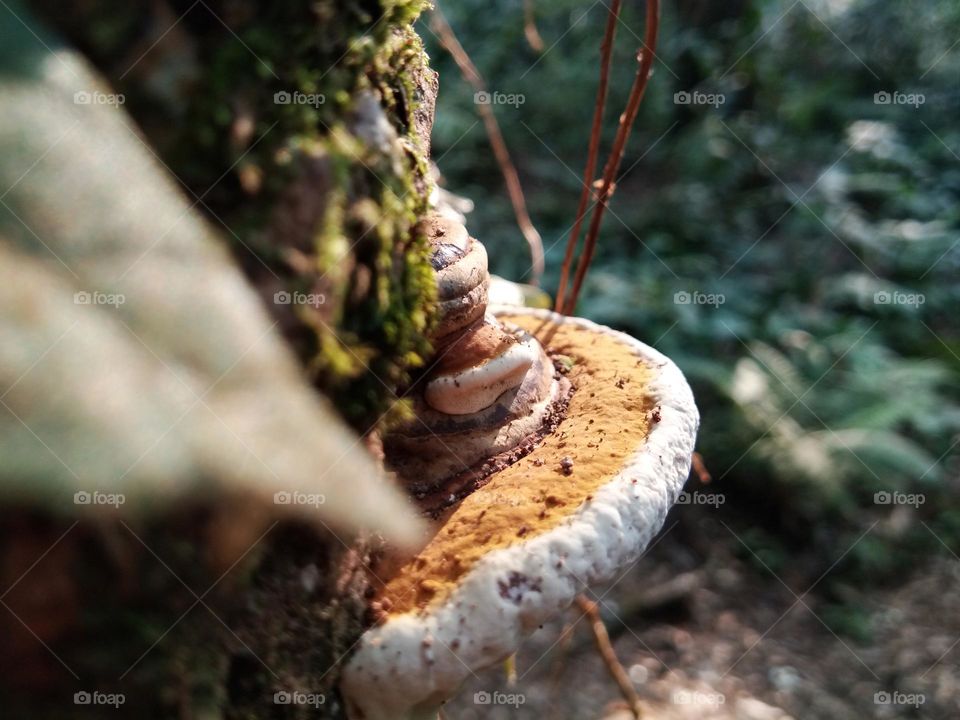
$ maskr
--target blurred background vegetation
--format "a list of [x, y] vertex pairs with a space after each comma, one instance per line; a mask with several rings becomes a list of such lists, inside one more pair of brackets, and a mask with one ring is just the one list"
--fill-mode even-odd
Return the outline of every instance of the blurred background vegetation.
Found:
[[[955, 312], [960, 298], [960, 131], [956, 123], [960, 94], [960, 6], [949, 0], [893, 3], [876, 0], [743, 0], [723, 4], [684, 0], [665, 4], [658, 58], [577, 314], [626, 330], [675, 359], [693, 384], [703, 418], [699, 448], [714, 479], [710, 487], [751, 513], [739, 530], [769, 568], [779, 573], [797, 550], [830, 563], [877, 520], [876, 531], [855, 545], [832, 576], [884, 584], [922, 555], [960, 542], [957, 445], [960, 428], [960, 331]], [[598, 73], [599, 43], [606, 17], [605, 4], [562, 0], [537, 3], [535, 17], [546, 48], [540, 55], [525, 42], [520, 1], [459, 0], [442, 8], [493, 92], [523, 95], [523, 104], [494, 106], [524, 185], [530, 210], [548, 252], [544, 288], [553, 292], [579, 193]], [[476, 202], [467, 226], [488, 245], [493, 271], [517, 280], [530, 277], [530, 262], [468, 87], [424, 20], [419, 28], [441, 80], [433, 150], [449, 189]], [[636, 67], [634, 57], [643, 33], [643, 3], [626, 3], [618, 31], [603, 147], [608, 149]], [[924, 493], [925, 503], [916, 509], [875, 502], [876, 492]], [[677, 104], [674, 93], [699, 91], [724, 97], [714, 105]], [[875, 93], [920, 94], [923, 104], [877, 103]], [[722, 295], [722, 304], [684, 304], [677, 292]], [[860, 626], [839, 605], [837, 629], [856, 633]]]
[[[334, 475], [315, 468], [345, 441], [269, 328], [265, 307], [315, 374], [310, 377], [357, 429], [368, 429], [396, 383], [423, 346], [426, 265], [410, 230], [427, 203], [418, 133], [427, 131], [429, 113], [407, 104], [412, 88], [428, 106], [433, 83], [406, 25], [424, 4], [419, 0], [157, 1], [146, 14], [139, 4], [31, 2], [55, 32], [22, 17], [24, 3], [6, 3], [6, 153], [0, 305], [7, 313], [5, 404], [6, 452], [0, 471], [33, 496], [61, 475], [62, 501], [75, 511], [74, 473], [47, 443], [105, 464], [82, 474], [148, 488], [166, 470], [182, 487], [223, 478], [260, 498], [185, 507], [172, 521], [156, 503], [130, 525], [42, 518], [16, 498], [0, 522], [0, 574], [4, 581], [0, 700], [6, 714], [63, 717], [63, 692], [10, 692], [13, 686], [49, 687], [71, 666], [106, 690], [135, 659], [126, 712], [164, 716], [274, 716], [273, 692], [292, 681], [335, 695], [336, 674], [324, 671], [348, 652], [365, 623], [364, 541], [345, 543], [279, 508], [274, 490], [324, 490], [323, 517], [401, 532], [404, 517], [384, 496], [360, 446]], [[699, 447], [713, 481], [696, 474], [687, 487], [706, 502], [679, 503], [647, 555], [596, 597], [630, 679], [672, 720], [689, 705], [674, 694], [698, 689], [725, 692], [737, 720], [785, 717], [735, 700], [763, 698], [805, 718], [917, 717], [916, 707], [880, 708], [874, 692], [896, 688], [929, 692], [923, 717], [957, 717], [960, 710], [960, 621], [953, 605], [960, 585], [960, 326], [955, 317], [960, 241], [960, 5], [949, 0], [676, 0], [665, 3], [658, 58], [577, 313], [636, 335], [676, 360], [694, 387], [703, 418]], [[518, 102], [494, 105], [548, 253], [544, 289], [555, 289], [585, 162], [607, 0], [540, 0], [534, 4], [543, 52], [526, 43], [523, 0], [448, 0], [442, 9], [494, 93]], [[417, 24], [441, 79], [432, 153], [450, 190], [476, 203], [467, 225], [487, 245], [495, 273], [529, 280], [531, 265], [469, 87], [430, 29], [429, 15]], [[506, 686], [501, 667], [473, 676], [450, 718], [595, 718], [613, 686], [588, 637], [563, 618], [536, 631], [513, 666], [526, 708], [475, 706], [472, 693]], [[605, 122], [607, 151], [635, 71], [645, 7], [624, 2]], [[126, 100], [123, 114], [75, 100], [100, 82], [67, 50], [48, 61], [57, 34], [79, 49]], [[137, 392], [99, 397], [129, 356], [162, 404], [141, 406]], [[354, 105], [375, 88], [398, 142], [354, 144], [373, 117]], [[338, 297], [312, 325], [273, 298], [290, 288]], [[190, 225], [133, 274], [111, 272], [157, 245], [151, 228], [169, 215]], [[284, 250], [329, 251], [343, 236], [355, 247], [347, 261], [289, 264]], [[321, 110], [269, 102], [276, 92], [297, 89], [330, 97]], [[130, 300], [112, 309], [79, 305], [73, 290], [118, 292]], [[179, 622], [219, 584], [207, 608], [232, 620], [215, 624], [201, 611]], [[102, 411], [129, 396], [136, 423]], [[88, 444], [64, 418], [77, 414], [96, 432]], [[216, 232], [231, 244], [247, 279], [218, 250]], [[335, 228], [315, 240], [330, 197]], [[282, 669], [283, 679], [264, 674], [262, 656]], [[134, 442], [121, 432], [144, 425], [148, 434]], [[150, 469], [137, 448], [158, 448]], [[247, 337], [270, 341], [248, 355]], [[377, 274], [397, 279], [386, 296]], [[333, 343], [328, 324], [349, 337]]]

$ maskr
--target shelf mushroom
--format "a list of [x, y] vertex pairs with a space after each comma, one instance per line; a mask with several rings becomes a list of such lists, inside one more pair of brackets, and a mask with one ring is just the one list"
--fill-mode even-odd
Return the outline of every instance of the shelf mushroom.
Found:
[[424, 220], [424, 229], [433, 246], [432, 263], [437, 274], [439, 319], [432, 338], [436, 353], [411, 397], [416, 418], [383, 438], [387, 464], [424, 510], [435, 515], [479, 487], [492, 474], [530, 451], [543, 435], [550, 432], [564, 412], [571, 388], [539, 341], [526, 329], [497, 319], [487, 311], [487, 293], [490, 282], [485, 248], [458, 221], [435, 215]]
[[[489, 308], [438, 346], [438, 359], [425, 376], [411, 425], [385, 440], [388, 462], [432, 520], [431, 534], [415, 556], [385, 558], [373, 570], [382, 584], [372, 602], [379, 614], [344, 668], [340, 687], [352, 720], [435, 720], [442, 705], [471, 673], [492, 665], [514, 653], [527, 635], [569, 606], [586, 585], [612, 581], [631, 566], [662, 525], [688, 474], [699, 420], [690, 389], [677, 367], [666, 357], [632, 337], [591, 322], [546, 311], [502, 306]], [[460, 237], [459, 252], [448, 254], [437, 273], [468, 258], [477, 241], [448, 227], [443, 233]], [[461, 297], [487, 282], [485, 255], [481, 276], [456, 287]], [[459, 359], [446, 364], [443, 352], [450, 342], [463, 344], [448, 351]], [[430, 402], [432, 392], [451, 391], [443, 402]], [[472, 403], [462, 393], [483, 398]], [[486, 380], [475, 379], [486, 368]]]

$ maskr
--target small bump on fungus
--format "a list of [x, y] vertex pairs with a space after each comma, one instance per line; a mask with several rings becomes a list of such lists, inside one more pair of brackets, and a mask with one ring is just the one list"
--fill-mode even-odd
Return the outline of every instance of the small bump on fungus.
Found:
[[438, 292], [438, 321], [432, 338], [436, 351], [411, 396], [416, 417], [384, 438], [387, 464], [424, 507], [439, 512], [479, 486], [489, 474], [529, 452], [540, 435], [561, 417], [570, 385], [559, 378], [553, 362], [532, 334], [504, 323], [486, 313], [489, 281], [486, 250], [456, 219], [431, 214], [420, 225], [431, 246], [431, 261], [436, 272]]
[[[425, 386], [424, 398], [428, 405], [438, 411], [455, 415], [463, 415], [477, 412], [493, 404], [499, 396], [509, 389], [519, 386], [538, 357], [541, 348], [531, 336], [520, 338], [497, 327], [503, 338], [493, 338], [487, 354], [481, 355], [482, 360], [472, 364], [460, 363], [460, 367], [444, 372], [435, 372]], [[478, 326], [477, 334], [485, 327], [494, 327], [492, 320]], [[456, 360], [470, 356], [464, 353], [456, 355]]]

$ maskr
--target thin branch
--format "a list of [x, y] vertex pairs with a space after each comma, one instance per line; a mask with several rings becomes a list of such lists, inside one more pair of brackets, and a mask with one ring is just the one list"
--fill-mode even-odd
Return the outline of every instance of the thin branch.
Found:
[[706, 466], [702, 456], [699, 452], [694, 452], [692, 458], [692, 468], [701, 483], [705, 485], [709, 484], [712, 480], [712, 476]]
[[607, 631], [598, 610], [597, 604], [583, 595], [578, 595], [574, 601], [590, 622], [595, 641], [599, 652], [609, 672], [618, 685], [623, 696], [634, 716], [638, 720], [642, 717], [642, 711], [640, 699], [627, 673], [617, 658], [609, 639]]
[[583, 187], [578, 204], [574, 224], [567, 244], [555, 301], [555, 311], [559, 313], [563, 311], [569, 273], [583, 220], [586, 215], [588, 202], [593, 192], [597, 159], [602, 130], [602, 121], [609, 82], [609, 76], [614, 38], [620, 12], [622, 0], [613, 0], [609, 9], [608, 17], [601, 48], [600, 76], [595, 105], [586, 164], [583, 179]]
[[617, 172], [633, 125], [636, 119], [649, 79], [657, 43], [660, 9], [659, 0], [646, 0], [646, 23], [643, 47], [638, 54], [639, 67], [632, 86], [625, 111], [621, 116], [618, 129], [611, 152], [604, 170], [603, 180], [584, 243], [583, 252], [579, 259], [572, 292], [564, 307], [564, 311], [567, 315], [573, 312], [587, 271], [592, 261], [603, 216], [612, 193]]
[[[483, 122], [506, 185], [518, 226], [530, 249], [533, 271], [532, 284], [538, 285], [544, 269], [544, 251], [541, 237], [533, 225], [528, 214], [523, 193], [516, 170], [512, 162], [503, 137], [490, 103], [475, 103]], [[431, 14], [431, 25], [442, 45], [451, 55], [461, 71], [466, 81], [480, 94], [488, 95], [483, 78], [456, 37], [450, 26], [437, 4]]]
[[535, 52], [540, 53], [544, 51], [544, 44], [536, 26], [534, 0], [524, 0], [524, 33], [529, 45]]

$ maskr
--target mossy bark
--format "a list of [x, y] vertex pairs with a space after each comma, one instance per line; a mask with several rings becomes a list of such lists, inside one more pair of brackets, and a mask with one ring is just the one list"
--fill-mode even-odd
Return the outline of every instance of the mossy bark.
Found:
[[[305, 372], [361, 435], [405, 412], [394, 391], [427, 354], [435, 283], [417, 223], [427, 208], [429, 140], [437, 82], [412, 23], [426, 4], [420, 0], [336, 2], [224, 0], [136, 3], [102, 0], [67, 3], [39, 0], [33, 9], [51, 28], [84, 53], [120, 94], [161, 164], [179, 180], [188, 199], [219, 229], [302, 361]], [[336, 690], [338, 669], [366, 624], [365, 541], [291, 524], [274, 525], [260, 538], [243, 535], [249, 507], [196, 507], [170, 516], [147, 518], [131, 527], [118, 520], [100, 525], [54, 520], [29, 508], [7, 509], [0, 521], [0, 580], [13, 590], [3, 599], [24, 623], [9, 617], [0, 625], [11, 637], [0, 697], [14, 717], [113, 717], [113, 707], [72, 704], [73, 692], [123, 693], [125, 717], [253, 718], [343, 717]], [[322, 705], [276, 703], [277, 691], [324, 698]], [[52, 544], [56, 547], [34, 568], [31, 560]]]
[[[320, 389], [361, 434], [369, 431], [399, 409], [393, 390], [430, 351], [426, 338], [434, 289], [424, 242], [414, 229], [427, 204], [429, 140], [437, 81], [412, 23], [427, 3], [422, 0], [379, 2], [213, 0], [200, 4], [179, 0], [142, 5], [107, 0], [67, 3], [39, 0], [39, 13], [88, 57], [125, 98], [124, 108], [134, 117], [160, 159], [184, 186], [190, 200], [220, 228], [248, 275], [255, 282]], [[290, 304], [274, 302], [277, 293], [291, 293]]]

